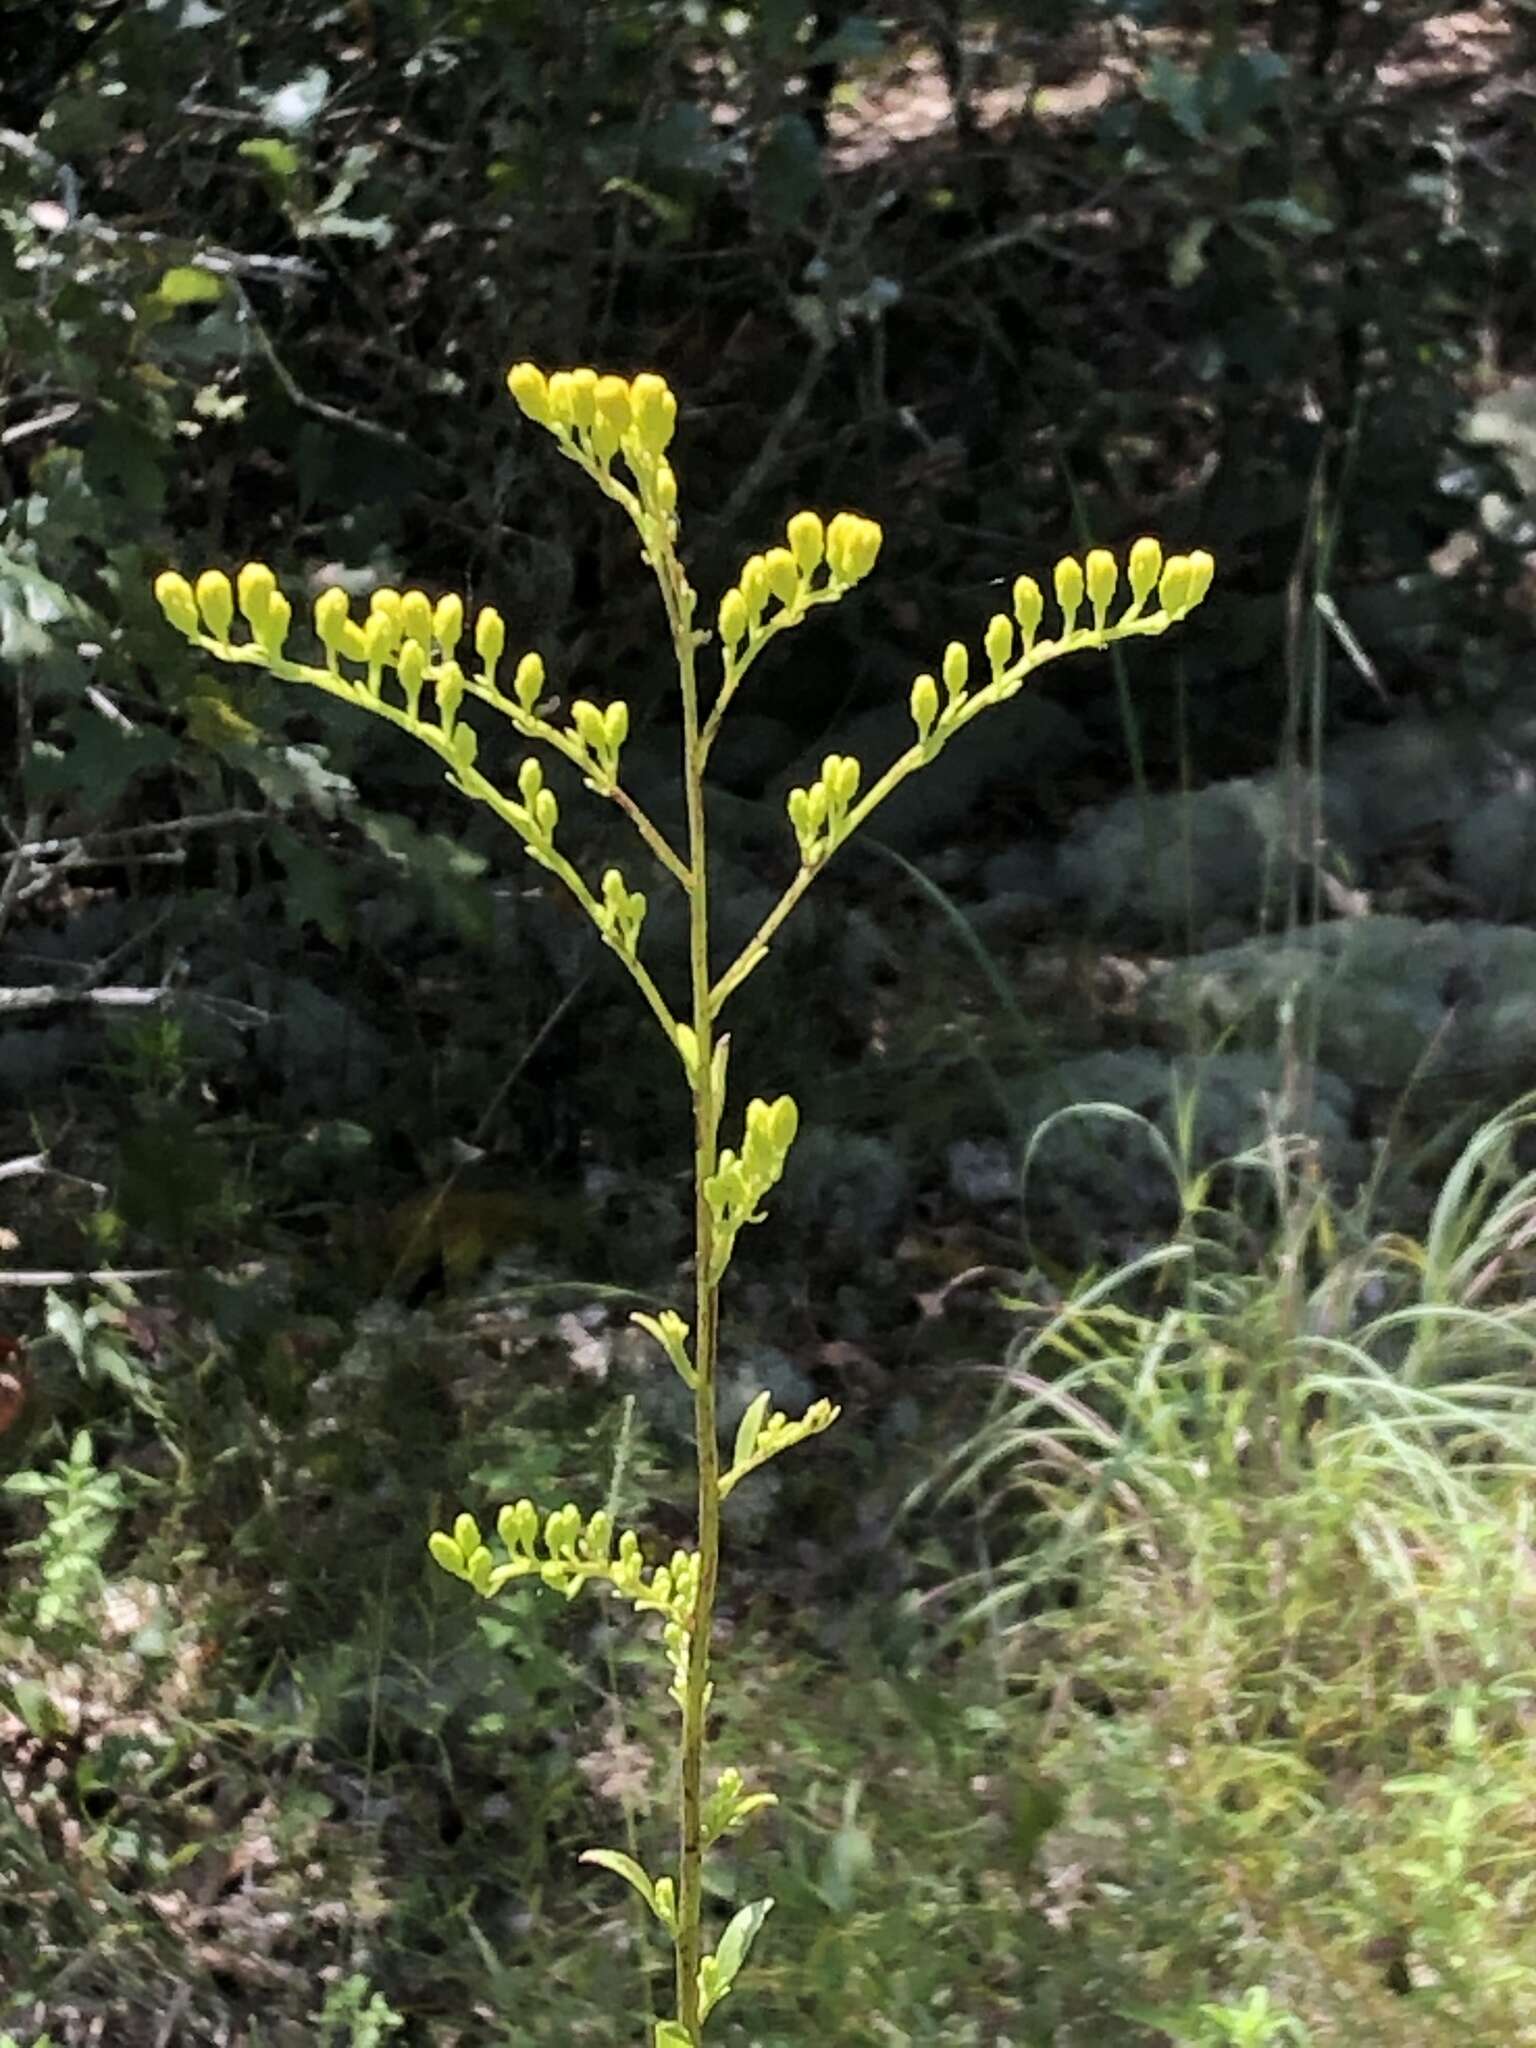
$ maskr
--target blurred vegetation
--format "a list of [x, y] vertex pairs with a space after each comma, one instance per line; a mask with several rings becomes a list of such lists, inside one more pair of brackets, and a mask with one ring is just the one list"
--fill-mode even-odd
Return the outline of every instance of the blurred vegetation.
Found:
[[[589, 933], [389, 735], [209, 669], [165, 631], [148, 584], [164, 563], [268, 558], [292, 586], [448, 583], [500, 608], [564, 694], [628, 697], [637, 790], [668, 779], [672, 707], [639, 566], [517, 428], [500, 380], [514, 358], [663, 369], [682, 397], [685, 544], [706, 591], [800, 504], [857, 506], [888, 529], [877, 583], [755, 682], [717, 755], [726, 946], [751, 931], [784, 863], [781, 794], [831, 739], [871, 757], [897, 742], [911, 676], [994, 609], [1001, 579], [1143, 531], [1216, 550], [1221, 574], [1200, 630], [1135, 669], [1081, 665], [1015, 707], [1014, 748], [953, 749], [786, 934], [744, 1006], [737, 1067], [801, 1095], [809, 1129], [733, 1307], [731, 1389], [845, 1403], [837, 1437], [731, 1502], [745, 1586], [729, 1649], [786, 1807], [763, 1839], [780, 1913], [756, 2034], [722, 2011], [722, 2041], [971, 2044], [1536, 2041], [1528, 1942], [1530, 1775], [1525, 1123], [1461, 1143], [1530, 1081], [1536, 690], [1527, 672], [1536, 505], [1530, 7], [1328, 0], [823, 1], [585, 0], [22, 0], [0, 16], [0, 1520], [0, 2023], [22, 2044], [557, 2043], [624, 2039], [656, 1955], [571, 1869], [575, 1849], [670, 1797], [629, 1644], [532, 1596], [477, 1624], [427, 1576], [421, 1536], [446, 1501], [524, 1492], [606, 1498], [670, 1543], [687, 1518], [666, 1477], [683, 1416], [624, 1334], [626, 1313], [669, 1292], [687, 1236], [672, 1084]], [[945, 1456], [998, 1448], [958, 1492], [930, 1485]], [[606, 827], [570, 813], [574, 852], [600, 867]], [[657, 909], [648, 931], [663, 978], [682, 940]]]

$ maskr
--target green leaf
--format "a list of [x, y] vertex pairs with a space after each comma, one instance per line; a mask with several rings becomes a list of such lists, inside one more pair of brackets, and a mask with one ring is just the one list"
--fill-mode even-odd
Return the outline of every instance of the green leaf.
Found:
[[676, 2021], [657, 2021], [655, 2027], [654, 2048], [693, 2048], [693, 2044], [686, 2029]]
[[1178, 290], [1186, 289], [1198, 279], [1206, 268], [1205, 245], [1216, 225], [1214, 218], [1202, 216], [1187, 223], [1175, 238], [1169, 248], [1168, 269], [1170, 283]]
[[634, 1859], [623, 1853], [607, 1849], [597, 1848], [583, 1851], [577, 1860], [606, 1869], [621, 1877], [631, 1885], [657, 1917], [662, 1918], [657, 1908], [654, 1884], [641, 1865]]
[[314, 743], [268, 749], [253, 749], [241, 760], [267, 796], [283, 810], [301, 802], [309, 803], [324, 818], [334, 817], [340, 807], [355, 799], [356, 791], [348, 777], [326, 767], [327, 749]]
[[798, 113], [787, 113], [778, 119], [760, 144], [754, 159], [754, 188], [762, 211], [774, 227], [785, 231], [798, 227], [822, 190], [824, 180], [821, 153], [809, 123]]
[[602, 189], [605, 196], [615, 192], [621, 193], [647, 208], [664, 231], [668, 240], [675, 241], [682, 238], [690, 229], [693, 211], [686, 205], [651, 187], [624, 176], [615, 176], [608, 179]]
[[763, 1424], [769, 1411], [771, 1397], [769, 1391], [762, 1391], [750, 1404], [742, 1417], [736, 1434], [732, 1460], [733, 1466], [741, 1466], [752, 1456]]
[[31, 561], [8, 550], [0, 551], [0, 659], [8, 663], [47, 655], [55, 642], [50, 628], [66, 620], [75, 609], [65, 589], [41, 573]]
[[285, 826], [275, 825], [271, 834], [271, 846], [284, 871], [283, 908], [291, 928], [299, 930], [312, 923], [332, 945], [344, 946], [350, 938], [349, 904], [340, 867], [329, 848], [314, 848]]
[[257, 137], [242, 141], [238, 146], [237, 155], [258, 164], [277, 179], [285, 182], [295, 177], [301, 168], [301, 155], [292, 143], [277, 137]]
[[16, 1678], [10, 1688], [13, 1703], [21, 1719], [35, 1737], [45, 1740], [66, 1730], [68, 1726], [67, 1718], [54, 1703], [51, 1696], [40, 1681], [29, 1678]]
[[747, 1959], [754, 1941], [774, 1904], [772, 1897], [756, 1901], [738, 1911], [731, 1920], [722, 1935], [714, 1957], [719, 1972], [721, 1995], [729, 1988]]
[[843, 1914], [850, 1910], [859, 1882], [875, 1864], [875, 1854], [873, 1842], [868, 1832], [857, 1825], [850, 1815], [839, 1828], [828, 1845], [817, 1889], [823, 1899], [835, 1913]]
[[223, 280], [211, 272], [198, 266], [176, 266], [165, 272], [159, 282], [158, 295], [165, 304], [176, 306], [211, 303], [221, 299], [225, 289]]
[[462, 845], [448, 834], [423, 832], [407, 819], [391, 812], [366, 817], [363, 828], [368, 839], [392, 860], [400, 863], [427, 897], [435, 917], [469, 941], [480, 945], [489, 941], [493, 930], [493, 903], [489, 890], [476, 885], [489, 864], [486, 857]]
[[0, 1481], [0, 1491], [20, 1497], [44, 1498], [54, 1490], [54, 1482], [46, 1473], [29, 1469], [8, 1476], [4, 1481]]
[[1143, 96], [1152, 103], [1161, 105], [1181, 132], [1192, 141], [1203, 142], [1208, 139], [1205, 99], [1199, 75], [1191, 70], [1177, 66], [1167, 56], [1158, 55], [1149, 66], [1141, 88]]
[[1020, 1867], [1028, 1867], [1045, 1838], [1061, 1819], [1066, 1807], [1065, 1796], [1060, 1787], [1032, 1770], [1021, 1768], [1015, 1773], [1012, 1789], [1010, 1821], [1013, 1845]]
[[1237, 210], [1246, 217], [1270, 221], [1298, 235], [1313, 236], [1332, 231], [1333, 221], [1292, 196], [1275, 199], [1260, 199], [1247, 202]]

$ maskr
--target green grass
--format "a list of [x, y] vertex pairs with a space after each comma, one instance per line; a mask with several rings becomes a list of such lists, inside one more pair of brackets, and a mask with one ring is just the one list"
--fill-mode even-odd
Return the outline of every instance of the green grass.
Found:
[[1200, 2008], [1264, 1986], [1315, 2042], [1363, 2048], [1536, 2041], [1536, 1949], [1527, 1932], [1536, 1885], [1536, 1553], [1531, 1544], [1536, 1439], [1528, 1244], [1536, 1218], [1536, 1177], [1516, 1165], [1536, 1115], [1528, 1101], [1479, 1130], [1447, 1178], [1422, 1241], [1366, 1232], [1317, 1185], [1304, 1154], [1273, 1145], [1261, 1199], [1214, 1212], [1209, 1183], [1171, 1153], [1186, 1220], [1176, 1241], [1091, 1284], [1020, 1338], [1004, 1365], [995, 1415], [959, 1462], [953, 1484], [1007, 1529], [1007, 1562], [957, 1594], [960, 1625], [1000, 1631], [1011, 1671], [1043, 1713], [1038, 1767], [1067, 1803], [1048, 1844], [1047, 1912], [1078, 1933], [1080, 1967], [1122, 2013], [1159, 2017], [1175, 2040], [1229, 2039]]
[[[1187, 1132], [1163, 1147], [1185, 1221], [1171, 1240], [1047, 1309], [1020, 1302], [989, 1419], [897, 1528], [870, 1535], [930, 1590], [896, 1618], [874, 1573], [834, 1591], [845, 1553], [830, 1522], [809, 1550], [793, 1511], [769, 1512], [754, 1536], [771, 1605], [731, 1615], [734, 1686], [720, 1737], [786, 1799], [720, 1866], [720, 1910], [774, 1882], [777, 1936], [750, 2005], [718, 2014], [725, 2048], [1295, 2048], [1516, 2048], [1536, 2040], [1536, 1719], [1536, 1415], [1531, 1398], [1536, 1175], [1522, 1170], [1536, 1108], [1523, 1103], [1472, 1138], [1416, 1238], [1337, 1205], [1294, 1143], [1197, 1172]], [[671, 1808], [670, 1736], [640, 1677], [644, 1647], [536, 1590], [471, 1615], [422, 1572], [418, 1542], [437, 1492], [537, 1478], [632, 1511], [656, 1496], [659, 1452], [616, 1390], [559, 1384], [553, 1331], [531, 1307], [483, 1338], [388, 1316], [327, 1347], [264, 1341], [242, 1360], [194, 1321], [148, 1365], [131, 1324], [104, 1322], [122, 1361], [30, 1453], [39, 1480], [6, 1495], [11, 1554], [0, 1620], [0, 2029], [74, 2048], [100, 2029], [120, 2048], [225, 2037], [238, 2048], [375, 2039], [408, 2048], [607, 2048], [666, 1987], [666, 1954], [628, 1904], [583, 1884], [575, 1856], [592, 1839], [647, 1841]], [[912, 1482], [937, 1449], [914, 1439]]]

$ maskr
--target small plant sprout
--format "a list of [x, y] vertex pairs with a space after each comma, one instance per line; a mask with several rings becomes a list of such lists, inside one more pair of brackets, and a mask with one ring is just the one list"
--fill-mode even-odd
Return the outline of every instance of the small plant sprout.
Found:
[[[855, 757], [829, 753], [815, 778], [788, 795], [793, 871], [777, 901], [735, 959], [712, 976], [705, 775], [723, 720], [761, 654], [820, 608], [841, 602], [873, 571], [882, 529], [854, 512], [796, 512], [781, 543], [748, 558], [705, 629], [679, 552], [678, 481], [670, 460], [678, 403], [662, 377], [599, 375], [589, 367], [549, 374], [524, 361], [507, 378], [515, 403], [631, 522], [659, 589], [680, 687], [686, 839], [675, 846], [624, 787], [623, 758], [630, 722], [627, 705], [575, 699], [562, 714], [546, 703], [544, 661], [532, 651], [507, 664], [504, 619], [487, 607], [469, 625], [461, 598], [379, 588], [359, 617], [342, 589], [326, 589], [313, 605], [318, 661], [289, 652], [293, 610], [267, 566], [157, 577], [154, 592], [169, 622], [204, 654], [316, 688], [389, 722], [439, 755], [451, 785], [501, 818], [533, 861], [559, 879], [627, 970], [676, 1057], [691, 1100], [696, 1204], [692, 1325], [678, 1311], [636, 1316], [693, 1395], [697, 1484], [696, 1547], [650, 1563], [635, 1535], [570, 1505], [541, 1513], [530, 1500], [501, 1509], [492, 1540], [468, 1512], [429, 1539], [434, 1561], [486, 1599], [528, 1578], [570, 1597], [602, 1584], [639, 1613], [658, 1615], [681, 1730], [676, 1874], [655, 1876], [615, 1850], [590, 1849], [584, 1858], [630, 1883], [675, 1947], [676, 2016], [656, 2021], [649, 2048], [700, 2048], [709, 2012], [730, 1994], [773, 1901], [745, 1905], [706, 1948], [701, 1862], [708, 1847], [773, 1802], [731, 1767], [706, 1784], [706, 1745], [723, 1499], [764, 1463], [833, 1424], [839, 1410], [823, 1399], [796, 1418], [772, 1410], [766, 1392], [748, 1406], [725, 1464], [715, 1412], [720, 1293], [744, 1227], [760, 1220], [795, 1140], [799, 1113], [790, 1095], [755, 1098], [727, 1125], [728, 1038], [720, 1029], [725, 1006], [765, 958], [781, 927], [832, 856], [893, 792], [979, 717], [1014, 696], [1037, 669], [1068, 654], [1167, 631], [1204, 599], [1214, 566], [1203, 551], [1166, 558], [1155, 539], [1137, 540], [1123, 569], [1130, 600], [1111, 617], [1123, 571], [1106, 550], [1059, 563], [1052, 577], [1060, 625], [1046, 637], [1046, 600], [1033, 578], [1016, 580], [1011, 611], [987, 625], [978, 662], [958, 640], [911, 688], [912, 744], [872, 779]], [[593, 885], [560, 846], [560, 806], [533, 751], [506, 788], [477, 766], [480, 734], [468, 713], [493, 713], [533, 746], [572, 763], [591, 792], [626, 814], [648, 859], [647, 887], [674, 886], [687, 899], [690, 977], [680, 1001], [659, 986], [642, 959], [648, 888], [613, 866]], [[713, 642], [712, 688], [700, 676], [701, 657]]]

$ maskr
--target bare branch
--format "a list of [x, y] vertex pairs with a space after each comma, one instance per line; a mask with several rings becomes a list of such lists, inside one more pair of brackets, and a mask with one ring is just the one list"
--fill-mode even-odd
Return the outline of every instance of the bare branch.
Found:
[[110, 1009], [150, 1009], [166, 1003], [185, 1002], [201, 1005], [232, 1022], [252, 1024], [270, 1022], [269, 1013], [233, 999], [212, 996], [200, 991], [170, 987], [109, 986], [72, 989], [46, 985], [0, 987], [0, 1017], [83, 1004]]
[[102, 1285], [116, 1282], [135, 1283], [156, 1279], [177, 1277], [181, 1269], [169, 1268], [146, 1268], [142, 1269], [98, 1269], [75, 1271], [64, 1269], [0, 1270], [0, 1288], [51, 1288], [83, 1283]]
[[78, 401], [57, 405], [51, 410], [0, 431], [0, 446], [10, 446], [32, 437], [46, 433], [68, 421], [80, 413], [82, 405]]

